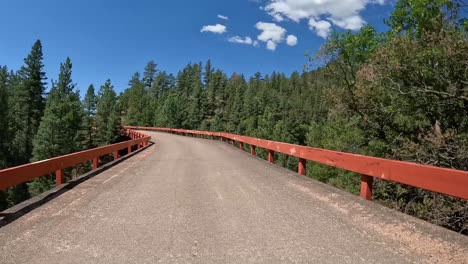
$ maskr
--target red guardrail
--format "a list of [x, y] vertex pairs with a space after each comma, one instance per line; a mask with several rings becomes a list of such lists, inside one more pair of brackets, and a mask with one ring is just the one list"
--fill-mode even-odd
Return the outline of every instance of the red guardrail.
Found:
[[217, 137], [224, 141], [238, 141], [241, 149], [245, 143], [251, 145], [251, 154], [255, 156], [255, 148], [260, 147], [268, 150], [268, 161], [274, 163], [274, 152], [278, 152], [299, 158], [298, 169], [298, 174], [306, 175], [306, 160], [317, 162], [323, 164], [340, 168], [361, 174], [361, 185], [360, 196], [368, 200], [372, 200], [372, 186], [373, 178], [378, 178], [408, 185], [468, 200], [468, 171], [464, 171], [419, 164], [415, 163], [393, 160], [315, 148], [279, 142], [232, 134], [227, 133], [179, 129], [152, 127], [146, 127], [128, 126], [124, 128], [154, 131], [160, 131], [186, 135], [196, 135], [207, 136], [213, 139]]
[[119, 150], [127, 149], [129, 155], [132, 151], [132, 147], [136, 145], [138, 149], [148, 145], [151, 137], [145, 134], [130, 130], [131, 129], [124, 129], [124, 134], [130, 137], [131, 140], [101, 147], [87, 150], [53, 158], [6, 169], [0, 171], [0, 190], [4, 190], [8, 188], [40, 177], [48, 174], [55, 173], [57, 186], [64, 183], [64, 169], [89, 161], [92, 161], [93, 167], [92, 165], [93, 170], [99, 168], [99, 157], [112, 153], [114, 153], [114, 160], [119, 158], [118, 154]]

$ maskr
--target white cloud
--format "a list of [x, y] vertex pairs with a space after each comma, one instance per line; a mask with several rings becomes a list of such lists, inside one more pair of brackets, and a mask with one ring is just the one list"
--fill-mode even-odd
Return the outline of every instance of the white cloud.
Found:
[[[286, 39], [285, 37], [287, 30], [280, 26], [274, 23], [259, 22], [254, 26], [262, 32], [257, 36], [258, 40], [266, 43], [267, 50], [275, 51], [278, 45], [286, 40], [286, 45], [293, 46], [297, 45], [298, 40], [295, 35], [288, 35]], [[258, 46], [259, 44], [256, 40], [253, 44], [253, 46]]]
[[273, 42], [275, 41], [269, 40], [267, 42], [267, 49], [272, 50], [270, 51], [275, 51], [276, 47], [277, 47], [277, 43]]
[[309, 21], [309, 26], [311, 30], [315, 31], [317, 35], [323, 38], [327, 38], [330, 33], [331, 29], [331, 23], [325, 20], [321, 20], [317, 21], [313, 18], [312, 17]]
[[287, 45], [292, 46], [293, 46], [297, 45], [298, 41], [297, 37], [293, 35], [288, 35], [286, 41]]
[[341, 28], [355, 30], [360, 28], [366, 23], [360, 15], [360, 12], [365, 9], [368, 4], [384, 4], [385, 0], [268, 0], [267, 4], [262, 8], [276, 20], [279, 22], [285, 19], [289, 19], [298, 22], [303, 19], [307, 19], [312, 30], [313, 30], [320, 36], [326, 38], [330, 33], [332, 24]]
[[252, 45], [255, 47], [259, 47], [259, 42], [256, 40], [254, 40]]
[[226, 16], [218, 14], [217, 17], [220, 19], [227, 20], [230, 19]]
[[257, 22], [256, 27], [257, 29], [262, 31], [260, 35], [257, 38], [261, 41], [266, 42], [270, 40], [274, 42], [275, 43], [280, 43], [284, 38], [286, 31], [285, 29], [273, 23]]
[[203, 26], [200, 32], [210, 32], [218, 34], [222, 34], [226, 32], [226, 26], [219, 24], [215, 24], [217, 25], [209, 25]]
[[228, 41], [234, 43], [243, 44], [252, 45], [253, 43], [252, 39], [249, 37], [247, 37], [243, 38], [239, 36], [236, 36], [229, 38]]
[[356, 15], [357, 16], [353, 16], [339, 20], [331, 19], [332, 22], [338, 26], [345, 29], [355, 30], [359, 29], [366, 24], [365, 23], [365, 22], [360, 16]]
[[285, 19], [279, 14], [272, 14], [273, 17], [275, 21], [280, 22], [281, 22]]

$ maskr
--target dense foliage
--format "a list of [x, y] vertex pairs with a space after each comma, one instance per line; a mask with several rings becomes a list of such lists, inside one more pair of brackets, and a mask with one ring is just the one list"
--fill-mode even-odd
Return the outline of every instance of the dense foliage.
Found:
[[[313, 71], [295, 72], [288, 76], [276, 72], [263, 76], [259, 72], [249, 78], [235, 73], [228, 77], [222, 70], [213, 67], [210, 62], [189, 64], [175, 76], [159, 69], [154, 61], [147, 63], [142, 75], [138, 72], [133, 75], [126, 90], [117, 96], [111, 83], [107, 81], [95, 96], [93, 85], [89, 87], [83, 102], [78, 104], [79, 96], [71, 80], [71, 64], [68, 60], [62, 65], [58, 83], [54, 83], [49, 95], [44, 94], [45, 75], [42, 71], [42, 54], [40, 42], [35, 43], [20, 72], [9, 72], [6, 67], [0, 68], [0, 168], [24, 163], [29, 161], [107, 144], [116, 141], [118, 124], [222, 131], [291, 143], [464, 170], [468, 170], [468, 66], [467, 22], [459, 16], [462, 4], [457, 1], [443, 0], [398, 0], [387, 22], [388, 32], [378, 32], [369, 25], [356, 32], [335, 32], [315, 55], [309, 58]], [[465, 234], [468, 234], [468, 204], [463, 200], [385, 181], [375, 181], [375, 199], [382, 204]], [[314, 163], [308, 163], [309, 176], [354, 193], [359, 191], [359, 175]], [[12, 205], [37, 192], [50, 188], [51, 183], [34, 181], [28, 185], [21, 185], [0, 194], [0, 208]], [[276, 153], [277, 162], [295, 171], [297, 159]], [[259, 156], [267, 156], [260, 149]]]

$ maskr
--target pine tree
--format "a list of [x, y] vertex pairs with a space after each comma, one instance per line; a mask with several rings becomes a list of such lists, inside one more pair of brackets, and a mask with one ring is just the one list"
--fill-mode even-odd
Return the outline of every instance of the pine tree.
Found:
[[[9, 107], [9, 133], [10, 137], [8, 166], [13, 166], [28, 163], [32, 156], [33, 143], [32, 142], [34, 137], [37, 132], [44, 108], [44, 99], [43, 97], [46, 77], [43, 71], [44, 64], [42, 63], [43, 57], [41, 40], [37, 40], [32, 47], [30, 54], [24, 60], [24, 64], [17, 74], [10, 73], [8, 109]], [[10, 206], [14, 205], [30, 197], [26, 183], [7, 189], [7, 199]]]
[[204, 77], [203, 82], [204, 80], [204, 86], [207, 87], [211, 83], [212, 79], [213, 71], [211, 63], [211, 60], [208, 60], [205, 66]]
[[158, 125], [176, 128], [182, 127], [183, 118], [182, 113], [183, 113], [182, 106], [180, 99], [174, 92], [173, 94], [168, 95], [161, 107], [160, 113], [158, 116]]
[[7, 69], [5, 65], [5, 67], [0, 67], [0, 169], [7, 167], [8, 152], [9, 146], [9, 142], [8, 125], [9, 127], [8, 119], [9, 115], [8, 108], [8, 84], [9, 74]]
[[88, 149], [96, 147], [95, 141], [95, 135], [96, 125], [95, 121], [96, 109], [96, 99], [94, 86], [91, 84], [88, 88], [87, 92], [84, 99], [82, 103], [84, 112], [83, 125], [84, 135], [83, 148]]
[[[8, 119], [9, 115], [8, 110], [8, 84], [9, 74], [6, 66], [0, 68], [0, 170], [8, 167], [8, 152], [9, 146]], [[8, 207], [8, 193], [0, 190], [0, 211], [2, 211]]]
[[149, 61], [145, 67], [142, 80], [145, 86], [145, 88], [149, 88], [152, 86], [156, 76], [157, 70], [157, 64], [152, 60], [150, 61]]
[[189, 80], [188, 94], [187, 103], [187, 111], [188, 115], [184, 126], [190, 129], [198, 129], [201, 123], [204, 118], [204, 112], [202, 107], [203, 97], [202, 89], [201, 70], [201, 64], [196, 64], [189, 66], [189, 75], [187, 76]]
[[98, 94], [96, 109], [96, 137], [95, 141], [98, 146], [102, 146], [107, 145], [114, 142], [117, 138], [119, 134], [120, 117], [118, 112], [117, 97], [113, 87], [110, 80], [107, 80], [104, 85], [100, 87]]
[[241, 128], [239, 125], [242, 118], [242, 111], [244, 92], [246, 84], [244, 77], [240, 75], [234, 73], [230, 79], [228, 83], [227, 90], [232, 91], [226, 105], [226, 112], [224, 116], [226, 123], [226, 128], [228, 132], [238, 133], [242, 133]]
[[[83, 111], [79, 96], [79, 92], [76, 90], [71, 78], [72, 70], [71, 60], [67, 57], [65, 63], [61, 64], [58, 82], [53, 82], [51, 90], [48, 97], [44, 114], [39, 127], [38, 132], [34, 139], [33, 160], [36, 161], [46, 159], [71, 153], [82, 150], [82, 127]], [[35, 180], [29, 184], [31, 194], [36, 195], [50, 189], [54, 184], [53, 180], [49, 175]]]
[[46, 77], [43, 71], [44, 66], [42, 62], [43, 58], [42, 47], [40, 40], [37, 40], [34, 44], [30, 53], [24, 61], [25, 65], [21, 67], [18, 73], [18, 80], [12, 90], [12, 97], [10, 101], [11, 112], [14, 113], [10, 128], [13, 136], [11, 144], [12, 161], [12, 165], [17, 165], [26, 163], [30, 161], [32, 153], [33, 145], [32, 141], [37, 132], [44, 108], [44, 100], [43, 96]]
[[148, 95], [148, 91], [145, 89], [145, 85], [140, 78], [140, 75], [137, 71], [132, 77], [129, 83], [129, 88], [124, 93], [126, 104], [126, 112], [124, 118], [124, 124], [129, 125], [146, 126], [151, 125], [154, 114], [150, 112], [150, 99]]

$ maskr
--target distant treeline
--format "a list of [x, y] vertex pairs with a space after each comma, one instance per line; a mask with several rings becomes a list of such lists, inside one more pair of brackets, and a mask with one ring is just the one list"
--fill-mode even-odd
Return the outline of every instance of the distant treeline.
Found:
[[[85, 99], [81, 103], [71, 80], [71, 64], [68, 59], [62, 66], [58, 82], [54, 82], [48, 97], [43, 96], [42, 52], [36, 52], [40, 44], [36, 43], [23, 68], [15, 74], [3, 68], [0, 77], [0, 166], [11, 166], [109, 143], [116, 140], [118, 125], [156, 126], [229, 132], [291, 143], [464, 170], [468, 170], [468, 67], [467, 21], [459, 16], [464, 7], [462, 2], [443, 0], [398, 0], [390, 17], [385, 21], [389, 28], [388, 32], [379, 33], [369, 25], [356, 32], [334, 32], [315, 56], [309, 56], [308, 66], [320, 65], [320, 68], [301, 73], [295, 72], [288, 76], [278, 73], [263, 76], [259, 73], [247, 79], [241, 74], [226, 75], [222, 70], [214, 68], [210, 62], [189, 64], [175, 76], [158, 69], [155, 62], [149, 61], [142, 74], [134, 73], [127, 89], [117, 97], [109, 81], [94, 96], [94, 87], [90, 86]], [[376, 180], [374, 191], [375, 200], [390, 207], [464, 234], [468, 234], [468, 201], [385, 181]], [[307, 166], [310, 177], [358, 194], [360, 175], [310, 162]], [[27, 196], [47, 189], [53, 183], [49, 180], [38, 180], [6, 191], [4, 200], [11, 205]], [[295, 171], [297, 159], [276, 153], [278, 163]], [[267, 154], [259, 151], [261, 157]]]

